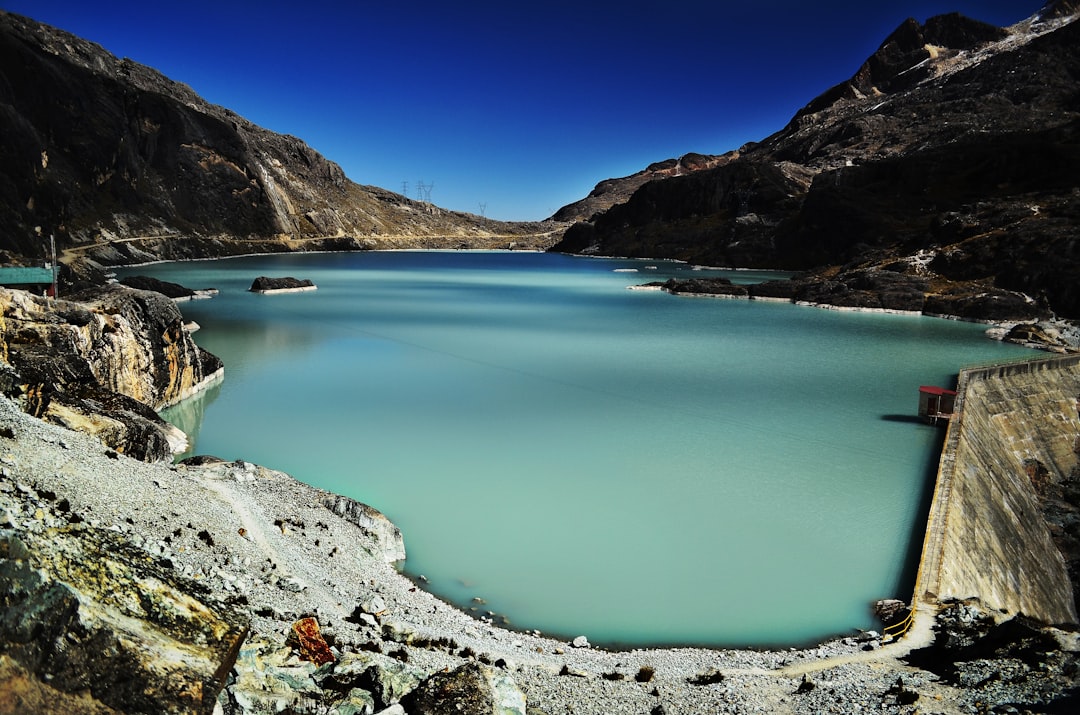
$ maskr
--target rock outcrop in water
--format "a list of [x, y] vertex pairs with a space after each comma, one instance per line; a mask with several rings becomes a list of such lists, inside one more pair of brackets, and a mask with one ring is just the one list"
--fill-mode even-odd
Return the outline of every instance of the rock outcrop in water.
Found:
[[[1035, 308], [1026, 317], [1080, 317], [1080, 259], [1074, 234], [1080, 211], [1075, 178], [1080, 172], [1080, 119], [1076, 78], [1080, 72], [1080, 27], [1076, 2], [1051, 2], [1038, 16], [1005, 30], [953, 14], [901, 25], [851, 78], [814, 99], [777, 133], [742, 149], [731, 160], [713, 168], [642, 183], [630, 197], [570, 228], [555, 250], [606, 255], [675, 258], [706, 265], [810, 270], [804, 281], [830, 282], [838, 269], [889, 272], [926, 279], [925, 300], [973, 298], [994, 291], [1026, 294]], [[984, 320], [1000, 317], [993, 302], [967, 301], [967, 314]], [[827, 302], [835, 292], [824, 285], [817, 296]], [[1008, 319], [1023, 318], [1010, 310]]]
[[269, 293], [288, 292], [309, 291], [317, 289], [311, 279], [299, 279], [292, 277], [272, 277], [260, 276], [253, 281], [249, 291], [259, 293]]
[[162, 420], [155, 412], [192, 394], [224, 370], [219, 359], [195, 345], [174, 303], [157, 292], [133, 290], [116, 284], [89, 290], [66, 301], [38, 297], [26, 292], [0, 288], [0, 356], [3, 360], [0, 391], [17, 401], [27, 413], [64, 426], [95, 434], [116, 451], [149, 460], [166, 459], [187, 445], [185, 436]]

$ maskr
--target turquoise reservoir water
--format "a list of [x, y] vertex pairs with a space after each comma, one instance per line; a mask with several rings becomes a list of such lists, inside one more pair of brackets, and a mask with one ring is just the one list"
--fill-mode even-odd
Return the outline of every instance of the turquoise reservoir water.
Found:
[[[221, 291], [214, 299], [180, 304], [185, 316], [203, 325], [196, 341], [225, 360], [226, 380], [216, 389], [165, 414], [192, 435], [197, 453], [257, 462], [378, 507], [403, 529], [409, 555], [403, 570], [429, 579], [426, 588], [467, 608], [475, 596], [514, 626], [568, 636], [584, 634], [594, 643], [748, 645], [799, 644], [874, 626], [868, 607], [875, 598], [911, 596], [910, 556], [917, 552], [940, 431], [913, 421], [919, 384], [949, 385], [961, 365], [1022, 357], [1026, 351], [989, 340], [978, 325], [921, 317], [829, 311], [780, 303], [682, 298], [626, 287], [691, 271], [683, 264], [592, 259], [531, 253], [376, 252], [247, 258], [139, 267], [128, 271]], [[246, 292], [256, 275], [310, 277], [318, 292], [266, 296]], [[737, 271], [732, 279], [751, 283], [770, 275]]]

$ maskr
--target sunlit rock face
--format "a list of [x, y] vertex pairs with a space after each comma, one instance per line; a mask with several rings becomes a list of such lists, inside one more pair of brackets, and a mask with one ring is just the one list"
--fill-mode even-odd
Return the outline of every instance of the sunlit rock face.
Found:
[[115, 450], [143, 459], [168, 459], [184, 439], [153, 412], [192, 394], [223, 369], [219, 360], [194, 344], [175, 305], [162, 295], [111, 284], [73, 297], [78, 300], [50, 300], [16, 290], [0, 289], [0, 359], [9, 366], [0, 380], [4, 393], [16, 399], [26, 412], [58, 424], [94, 434]]

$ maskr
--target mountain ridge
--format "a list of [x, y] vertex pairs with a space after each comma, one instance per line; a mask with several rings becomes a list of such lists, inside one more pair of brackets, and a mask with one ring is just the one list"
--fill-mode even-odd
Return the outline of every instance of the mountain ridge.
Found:
[[679, 259], [701, 264], [813, 271], [810, 281], [834, 281], [842, 268], [886, 268], [930, 281], [928, 295], [947, 290], [1007, 294], [1018, 309], [1003, 315], [973, 314], [982, 319], [1028, 319], [1034, 314], [1080, 317], [1080, 295], [1074, 285], [1080, 262], [1068, 230], [1080, 214], [1073, 177], [1080, 168], [1080, 91], [1080, 30], [1075, 3], [1051, 3], [1036, 15], [1009, 28], [997, 28], [954, 14], [932, 18], [923, 25], [906, 20], [851, 77], [810, 101], [783, 129], [741, 150], [736, 160], [701, 172], [644, 183], [626, 200], [573, 225], [555, 249], [567, 252]]
[[42, 239], [54, 234], [59, 247], [103, 263], [134, 262], [151, 258], [187, 258], [273, 250], [356, 249], [379, 247], [504, 247], [511, 241], [536, 247], [550, 245], [554, 223], [502, 222], [453, 211], [349, 180], [340, 166], [295, 137], [266, 130], [226, 108], [205, 101], [193, 89], [133, 60], [117, 58], [96, 44], [14, 13], [0, 11], [0, 159], [5, 167], [0, 177], [0, 246], [14, 256], [40, 256]]

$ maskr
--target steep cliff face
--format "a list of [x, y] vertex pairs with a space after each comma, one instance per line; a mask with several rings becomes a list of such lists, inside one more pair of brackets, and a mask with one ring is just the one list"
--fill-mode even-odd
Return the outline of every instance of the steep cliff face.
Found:
[[[693, 175], [644, 184], [626, 201], [570, 229], [556, 249], [617, 255], [670, 257], [708, 264], [812, 270], [845, 266], [896, 270], [905, 261], [938, 288], [967, 281], [976, 292], [996, 287], [1045, 298], [1057, 314], [1080, 318], [1080, 296], [1074, 278], [1080, 270], [1080, 254], [1072, 230], [1080, 214], [1075, 178], [1080, 170], [1080, 29], [1073, 4], [1058, 2], [1033, 19], [1006, 30], [954, 15], [903, 23], [849, 80], [827, 91], [804, 107], [783, 130], [742, 151], [734, 161]], [[780, 172], [782, 183], [767, 179]]]
[[[17, 15], [0, 11], [0, 218], [0, 247], [25, 256], [40, 256], [42, 236], [55, 235], [59, 246], [105, 263], [160, 257], [176, 258], [318, 248], [359, 249], [391, 241], [420, 242], [443, 236], [446, 246], [505, 244], [505, 237], [544, 233], [551, 229], [534, 224], [509, 224], [444, 210], [384, 190], [352, 183], [339, 167], [295, 137], [268, 132], [221, 106], [209, 104], [187, 87], [131, 60], [116, 58], [97, 45]], [[131, 246], [126, 242], [135, 237], [153, 237]], [[535, 239], [550, 245], [545, 235]]]
[[0, 387], [29, 413], [52, 422], [95, 434], [116, 450], [146, 459], [167, 459], [184, 438], [163, 422], [154, 411], [189, 396], [222, 370], [220, 360], [195, 345], [174, 304], [162, 295], [111, 284], [77, 296], [80, 301], [44, 299], [19, 290], [0, 289], [0, 358], [6, 366]]
[[720, 166], [738, 158], [740, 152], [734, 151], [718, 156], [693, 153], [655, 163], [643, 170], [627, 177], [612, 178], [601, 181], [587, 197], [559, 209], [552, 218], [559, 222], [586, 221], [596, 214], [628, 200], [638, 188], [649, 182], [679, 176], [684, 176]]

